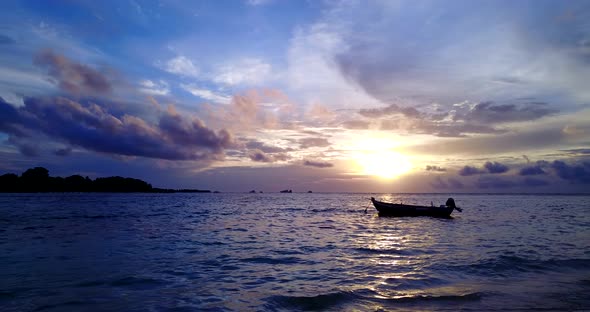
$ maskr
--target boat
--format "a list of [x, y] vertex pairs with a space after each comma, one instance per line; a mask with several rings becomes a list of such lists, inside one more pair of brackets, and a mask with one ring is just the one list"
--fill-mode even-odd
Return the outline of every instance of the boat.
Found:
[[435, 206], [429, 206], [411, 205], [382, 202], [377, 200], [373, 197], [371, 197], [371, 201], [377, 210], [380, 216], [402, 217], [407, 216], [427, 216], [441, 218], [450, 218], [451, 214], [456, 208], [460, 213], [463, 209], [456, 207], [453, 197], [447, 200], [445, 205]]

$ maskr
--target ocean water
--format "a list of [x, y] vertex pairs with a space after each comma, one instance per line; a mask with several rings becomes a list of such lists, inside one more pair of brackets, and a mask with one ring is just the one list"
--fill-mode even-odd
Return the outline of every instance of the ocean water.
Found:
[[453, 195], [462, 213], [455, 211], [452, 219], [378, 217], [368, 198], [372, 196], [387, 201], [421, 204], [443, 204], [448, 196], [433, 194], [222, 194], [0, 194], [0, 311], [415, 311], [590, 310], [590, 196], [496, 195]]

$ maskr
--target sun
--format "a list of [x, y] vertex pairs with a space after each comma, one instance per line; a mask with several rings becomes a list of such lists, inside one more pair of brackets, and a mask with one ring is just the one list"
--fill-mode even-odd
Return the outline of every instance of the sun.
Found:
[[412, 169], [412, 164], [407, 157], [397, 152], [388, 150], [381, 151], [367, 151], [359, 154], [356, 160], [361, 173], [374, 176], [385, 179], [394, 179], [408, 172]]

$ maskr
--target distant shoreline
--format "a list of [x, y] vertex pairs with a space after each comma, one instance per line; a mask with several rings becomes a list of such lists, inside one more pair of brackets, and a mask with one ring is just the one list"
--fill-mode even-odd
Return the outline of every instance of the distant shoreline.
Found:
[[132, 178], [116, 176], [92, 179], [78, 175], [73, 175], [65, 178], [59, 177], [51, 177], [48, 170], [42, 167], [35, 167], [27, 170], [19, 176], [11, 173], [0, 175], [0, 193], [211, 193], [211, 190], [191, 189], [171, 189], [155, 188], [150, 184], [144, 181]]

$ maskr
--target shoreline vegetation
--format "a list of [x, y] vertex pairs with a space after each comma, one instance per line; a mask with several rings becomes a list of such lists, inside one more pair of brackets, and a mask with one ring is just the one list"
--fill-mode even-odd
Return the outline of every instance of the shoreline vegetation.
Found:
[[151, 184], [139, 179], [116, 176], [92, 179], [78, 175], [73, 175], [65, 178], [61, 177], [50, 177], [48, 169], [41, 167], [35, 167], [27, 170], [19, 176], [15, 174], [11, 173], [0, 175], [0, 193], [40, 193], [63, 192], [87, 192], [104, 193], [108, 192], [117, 193], [211, 193], [211, 190], [189, 189], [170, 189], [154, 188]]

